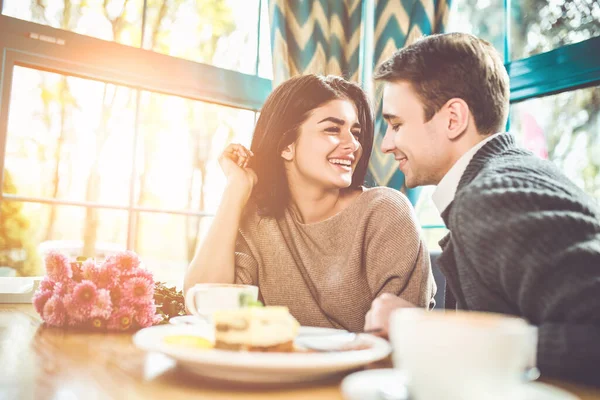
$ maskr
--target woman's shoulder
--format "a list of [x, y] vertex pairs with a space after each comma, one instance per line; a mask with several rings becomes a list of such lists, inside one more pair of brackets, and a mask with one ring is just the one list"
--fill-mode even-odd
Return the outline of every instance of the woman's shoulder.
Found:
[[395, 189], [387, 187], [383, 187], [379, 187], [367, 188], [361, 196], [363, 202], [368, 209], [377, 210], [383, 209], [384, 210], [409, 211], [412, 209], [412, 205], [406, 196], [401, 192]]
[[274, 230], [279, 229], [276, 218], [266, 216], [262, 215], [254, 208], [250, 208], [244, 211], [240, 225], [240, 231], [250, 234], [260, 232], [269, 232]]
[[383, 232], [394, 235], [397, 233], [412, 231], [416, 232], [417, 220], [415, 210], [406, 196], [399, 191], [388, 187], [377, 187], [366, 190], [362, 195], [365, 205], [363, 208], [362, 217], [366, 224], [374, 228], [369, 230], [374, 234], [379, 235]]

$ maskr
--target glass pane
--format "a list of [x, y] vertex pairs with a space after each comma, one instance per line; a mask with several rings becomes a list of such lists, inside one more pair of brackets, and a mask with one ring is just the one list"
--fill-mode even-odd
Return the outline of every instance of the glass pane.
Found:
[[504, 1], [498, 0], [452, 0], [448, 24], [446, 32], [460, 32], [469, 33], [479, 37], [489, 42], [499, 51], [501, 56], [504, 57], [505, 17]]
[[512, 2], [511, 17], [511, 51], [513, 59], [525, 58], [531, 55], [552, 50], [561, 46], [578, 42], [600, 35], [600, 5], [599, 1], [583, 0], [524, 0]]
[[447, 233], [449, 231], [444, 227], [444, 223], [432, 199], [432, 195], [435, 189], [435, 186], [424, 186], [421, 190], [415, 209], [418, 221], [422, 227], [422, 233], [429, 251], [442, 251], [438, 243]]
[[422, 233], [429, 252], [442, 252], [439, 242], [449, 231], [445, 228], [423, 228]]
[[125, 87], [16, 66], [14, 70], [8, 120], [8, 133], [5, 165], [12, 175], [17, 194], [21, 196], [40, 197], [124, 205], [129, 205], [135, 113], [135, 91]]
[[137, 219], [134, 250], [138, 253], [148, 268], [153, 272], [155, 279], [162, 282], [166, 281], [178, 286], [182, 284], [185, 271], [193, 257], [197, 245], [204, 237], [212, 221], [212, 217], [197, 217], [181, 215], [150, 213], [139, 213]]
[[146, 207], [180, 210], [199, 210], [214, 211], [217, 207], [224, 189], [225, 179], [217, 161], [220, 154], [229, 143], [236, 142], [249, 147], [254, 125], [254, 112], [199, 102], [178, 97], [147, 92], [143, 92], [141, 102], [140, 132], [144, 135], [138, 148], [137, 185], [137, 197], [139, 205]]
[[268, 0], [261, 0], [261, 15], [259, 59], [258, 74], [260, 77], [272, 80], [273, 78], [273, 71], [272, 54], [270, 36], [270, 28], [269, 11]]
[[141, 39], [143, 7], [144, 0], [131, 0], [127, 1], [119, 0], [48, 0], [44, 1], [36, 0], [3, 0], [2, 14], [13, 17], [97, 38], [137, 47], [141, 46]]
[[164, 54], [254, 75], [256, 70], [258, 30], [258, 0], [180, 0], [176, 1], [156, 0], [147, 0], [147, 17], [143, 47]]
[[588, 193], [600, 200], [600, 86], [596, 86], [545, 97], [532, 99], [513, 105], [511, 111], [511, 130], [515, 135], [520, 144], [529, 149], [537, 155], [551, 160], [576, 184]]
[[[0, 223], [0, 269], [3, 276], [14, 274], [18, 276], [38, 276], [43, 274], [42, 257], [49, 250], [59, 250], [72, 257], [83, 256], [102, 258], [126, 247], [127, 225], [127, 211], [99, 209], [87, 209], [80, 207], [51, 205], [36, 203], [25, 203], [5, 200], [0, 203], [1, 218]], [[11, 193], [11, 184], [10, 173], [5, 175], [4, 190]]]

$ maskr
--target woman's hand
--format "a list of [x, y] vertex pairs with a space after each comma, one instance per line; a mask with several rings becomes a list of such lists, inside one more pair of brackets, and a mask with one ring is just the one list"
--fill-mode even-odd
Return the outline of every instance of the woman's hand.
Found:
[[245, 201], [249, 198], [253, 188], [258, 179], [256, 174], [252, 169], [248, 168], [248, 163], [253, 154], [250, 150], [239, 144], [230, 144], [223, 152], [219, 158], [219, 163], [226, 177], [227, 181], [228, 190], [234, 191], [242, 196]]

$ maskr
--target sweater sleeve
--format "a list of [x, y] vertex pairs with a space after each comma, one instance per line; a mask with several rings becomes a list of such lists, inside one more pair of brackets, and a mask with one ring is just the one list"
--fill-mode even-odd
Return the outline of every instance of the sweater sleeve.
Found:
[[258, 285], [258, 263], [252, 254], [251, 250], [246, 240], [240, 231], [236, 240], [235, 251], [235, 283], [239, 284]]
[[473, 187], [455, 203], [460, 205], [460, 210], [452, 210], [457, 218], [452, 225], [452, 233], [463, 246], [464, 256], [475, 279], [509, 303], [515, 312], [539, 327], [537, 364], [544, 375], [597, 384], [600, 379], [597, 368], [600, 363], [600, 221], [594, 209], [577, 197], [581, 194], [536, 188], [534, 184], [515, 188], [510, 185], [502, 189], [485, 187]]
[[420, 307], [429, 307], [432, 301], [436, 290], [431, 269], [428, 251], [420, 235], [415, 213], [408, 199], [399, 192], [390, 189], [383, 191], [384, 195], [372, 200], [370, 218], [366, 231], [365, 249], [366, 258], [365, 263], [368, 282], [374, 298], [384, 293], [390, 293], [398, 296]]

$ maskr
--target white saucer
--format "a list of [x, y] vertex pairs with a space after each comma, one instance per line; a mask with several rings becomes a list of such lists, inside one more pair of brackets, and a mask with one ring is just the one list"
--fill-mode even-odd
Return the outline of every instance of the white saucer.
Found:
[[[405, 393], [405, 389], [403, 381], [403, 377], [398, 370], [390, 369], [377, 369], [357, 372], [349, 375], [342, 381], [341, 388], [343, 396], [345, 400], [395, 400], [396, 396], [392, 395], [385, 395], [388, 393], [393, 394], [398, 393], [398, 400], [402, 399], [401, 393]], [[522, 385], [522, 389], [519, 390], [515, 400], [578, 400], [579, 398], [572, 394], [556, 387], [547, 384], [536, 382], [531, 382]]]
[[206, 324], [208, 323], [204, 320], [194, 315], [182, 315], [184, 316], [179, 316], [173, 317], [169, 319], [169, 323], [175, 325], [201, 325]]

